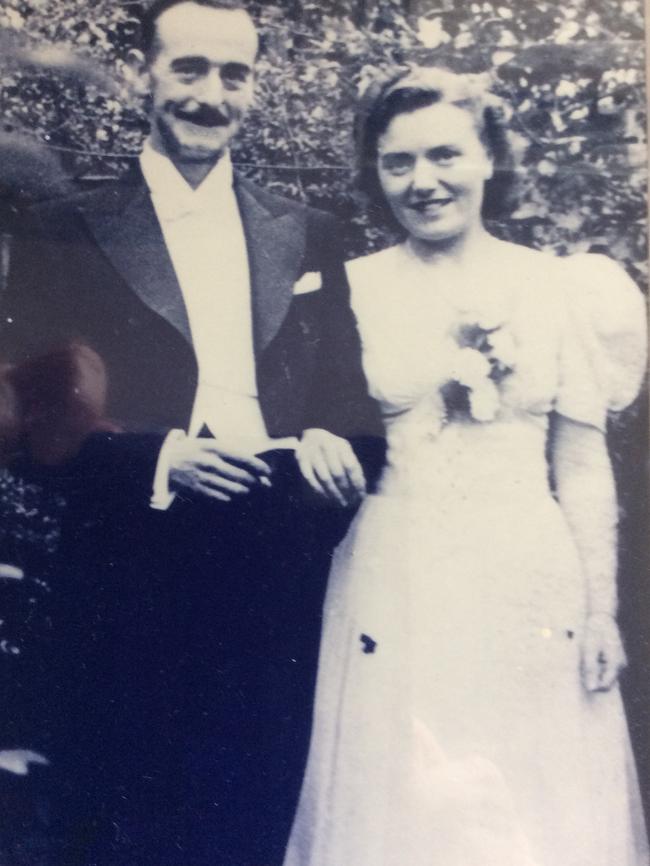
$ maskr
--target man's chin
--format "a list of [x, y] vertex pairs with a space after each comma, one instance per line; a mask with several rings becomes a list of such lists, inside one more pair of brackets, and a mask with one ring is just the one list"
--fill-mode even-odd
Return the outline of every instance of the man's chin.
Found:
[[235, 130], [220, 128], [217, 135], [214, 131], [194, 132], [188, 134], [184, 129], [180, 134], [174, 134], [169, 130], [165, 130], [166, 134], [162, 136], [168, 155], [173, 158], [188, 163], [206, 163], [218, 161], [226, 150]]
[[227, 147], [230, 140], [231, 136], [227, 134], [209, 136], [200, 134], [191, 136], [178, 136], [175, 141], [176, 146], [175, 149], [179, 156], [189, 159], [208, 159], [216, 155], [221, 155]]
[[226, 150], [227, 145], [225, 144], [220, 147], [208, 147], [182, 146], [177, 149], [174, 155], [178, 161], [187, 164], [205, 164], [207, 163], [214, 164], [222, 157]]

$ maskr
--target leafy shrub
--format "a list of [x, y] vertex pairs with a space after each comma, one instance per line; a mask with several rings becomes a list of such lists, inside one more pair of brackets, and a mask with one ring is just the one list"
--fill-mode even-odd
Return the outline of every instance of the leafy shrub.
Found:
[[[643, 55], [643, 12], [641, 0], [568, 0], [564, 3], [523, 0], [501, 5], [497, 2], [455, 3], [451, 0], [353, 2], [280, 0], [270, 3], [251, 3], [265, 41], [259, 72], [258, 103], [236, 145], [235, 158], [245, 172], [281, 193], [338, 211], [348, 222], [347, 248], [357, 254], [384, 242], [384, 231], [359, 209], [353, 190], [354, 158], [351, 134], [354, 104], [364, 82], [386, 68], [410, 60], [442, 63], [460, 70], [486, 73], [511, 106], [513, 137], [520, 161], [518, 206], [509, 218], [492, 228], [501, 236], [561, 252], [594, 249], [611, 254], [645, 285], [645, 182]], [[77, 177], [113, 175], [137, 152], [146, 126], [145, 113], [116, 69], [125, 58], [137, 31], [136, 4], [103, 0], [7, 0], [0, 15], [5, 50], [1, 78], [4, 126], [38, 138], [60, 154], [67, 171]]]

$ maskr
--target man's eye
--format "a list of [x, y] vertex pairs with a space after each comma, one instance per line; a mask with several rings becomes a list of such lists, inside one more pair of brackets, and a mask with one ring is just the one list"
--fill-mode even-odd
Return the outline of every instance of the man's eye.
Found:
[[250, 68], [244, 64], [232, 63], [226, 63], [221, 69], [221, 77], [223, 82], [228, 85], [236, 86], [240, 86], [244, 84], [250, 79], [251, 72]]
[[414, 164], [414, 160], [411, 155], [404, 153], [393, 153], [380, 156], [380, 164], [383, 170], [395, 175], [404, 174], [411, 170]]

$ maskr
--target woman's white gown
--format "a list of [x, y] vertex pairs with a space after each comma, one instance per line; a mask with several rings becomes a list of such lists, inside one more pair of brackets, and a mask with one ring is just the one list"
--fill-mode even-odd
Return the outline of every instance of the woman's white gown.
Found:
[[[390, 457], [377, 494], [368, 497], [335, 555], [326, 604], [310, 758], [284, 866], [639, 866], [648, 862], [637, 786], [619, 690], [589, 695], [581, 685], [579, 656], [585, 611], [585, 584], [573, 539], [550, 489], [545, 454], [548, 414], [553, 409], [575, 420], [604, 428], [607, 409], [620, 409], [635, 397], [644, 365], [643, 305], [637, 288], [615, 264], [603, 256], [581, 255], [560, 259], [495, 240], [493, 255], [478, 267], [474, 284], [452, 292], [403, 246], [349, 263], [349, 275], [370, 388], [384, 410]], [[455, 421], [441, 425], [440, 385], [447, 375], [445, 345], [459, 319], [501, 325], [514, 347], [513, 373], [503, 381], [500, 412], [493, 422]]]

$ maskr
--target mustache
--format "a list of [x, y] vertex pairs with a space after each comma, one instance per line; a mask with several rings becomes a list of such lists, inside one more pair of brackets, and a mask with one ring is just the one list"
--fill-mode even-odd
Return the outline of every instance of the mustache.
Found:
[[190, 110], [177, 106], [170, 105], [169, 108], [175, 117], [178, 119], [209, 128], [227, 126], [231, 123], [231, 118], [218, 109], [205, 105], [200, 105], [198, 108]]

